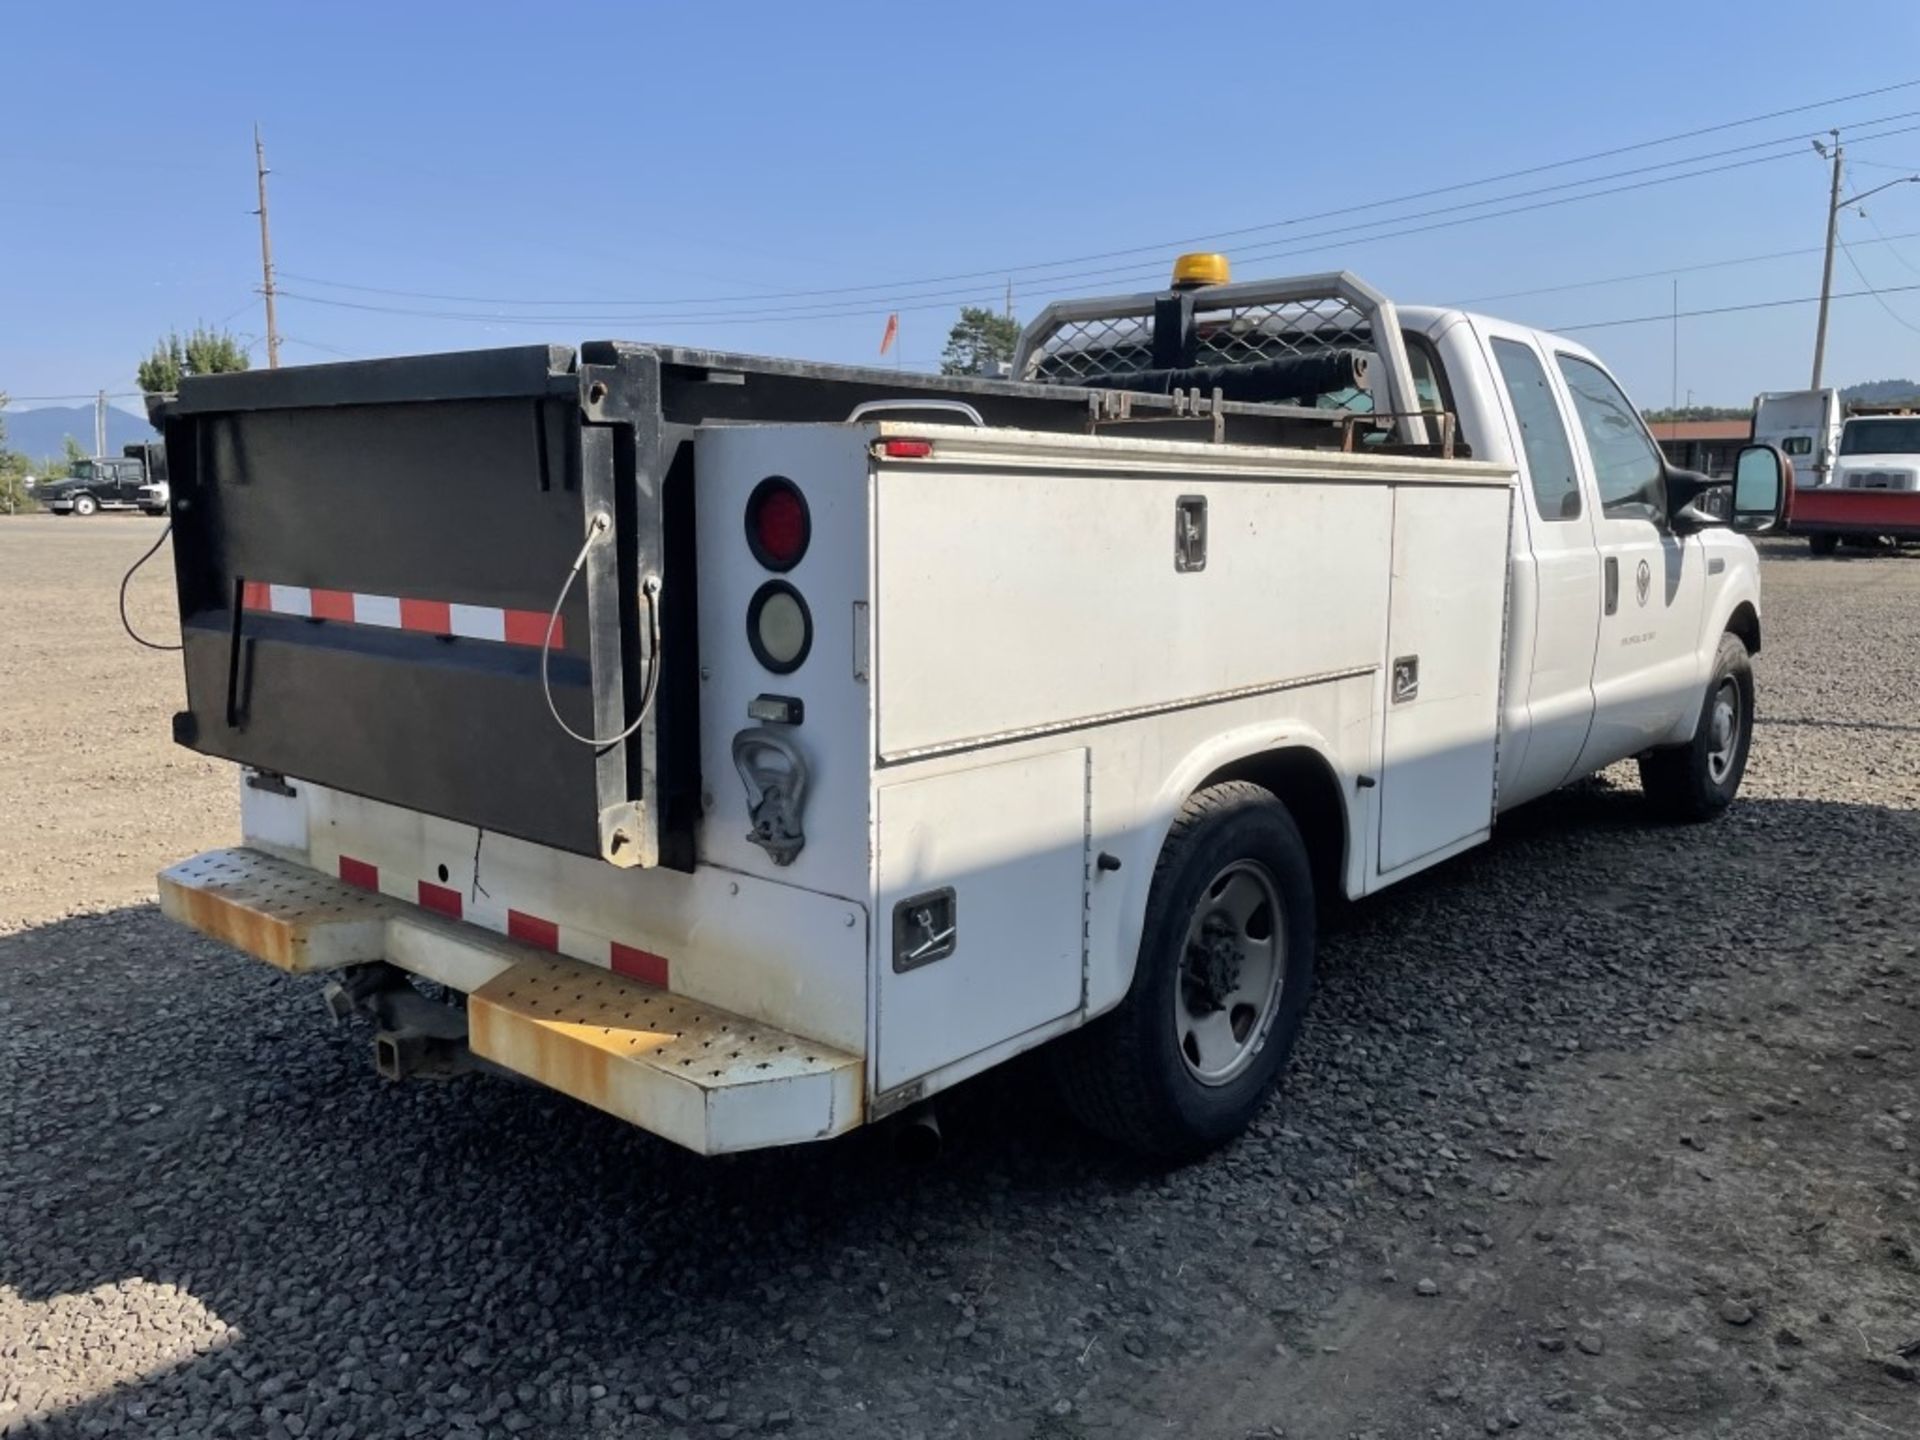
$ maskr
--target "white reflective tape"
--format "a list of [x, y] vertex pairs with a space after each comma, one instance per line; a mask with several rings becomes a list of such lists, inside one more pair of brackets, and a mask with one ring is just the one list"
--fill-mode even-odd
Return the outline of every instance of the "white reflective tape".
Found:
[[505, 641], [505, 615], [500, 608], [456, 604], [449, 604], [449, 621], [451, 633], [456, 636], [497, 641]]
[[561, 922], [558, 926], [558, 953], [605, 969], [611, 969], [611, 948], [607, 937]]
[[269, 585], [269, 607], [274, 613], [306, 617], [311, 617], [311, 592], [309, 588], [280, 585]]
[[400, 602], [397, 597], [371, 595], [355, 593], [353, 597], [354, 620], [358, 623], [396, 628], [401, 628], [401, 613]]

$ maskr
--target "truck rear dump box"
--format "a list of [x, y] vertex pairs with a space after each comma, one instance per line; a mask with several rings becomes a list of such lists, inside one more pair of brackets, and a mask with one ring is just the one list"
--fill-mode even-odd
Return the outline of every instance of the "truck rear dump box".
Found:
[[[580, 349], [540, 346], [190, 378], [165, 414], [187, 687], [174, 738], [202, 753], [626, 866], [691, 868], [700, 787], [691, 439], [697, 426], [731, 420], [843, 422], [857, 405], [886, 401], [971, 406], [987, 423], [1083, 432], [1103, 397], [1046, 386], [902, 374], [604, 342]], [[1211, 422], [1252, 443], [1286, 443], [1291, 428], [1280, 407], [1226, 403]], [[1194, 435], [1182, 395], [1129, 395], [1133, 433]], [[610, 743], [584, 746], [561, 730], [540, 691], [543, 648], [554, 710], [577, 733]], [[595, 516], [611, 522], [609, 542], [583, 546]], [[1300, 416], [1324, 445], [1325, 416]], [[584, 547], [585, 567], [553, 611]]]

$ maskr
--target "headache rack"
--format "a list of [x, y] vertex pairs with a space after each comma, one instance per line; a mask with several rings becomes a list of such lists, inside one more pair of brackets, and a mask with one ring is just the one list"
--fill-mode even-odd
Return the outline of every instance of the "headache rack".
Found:
[[1057, 385], [1165, 393], [1218, 393], [1228, 400], [1279, 402], [1391, 422], [1398, 441], [1411, 446], [1428, 445], [1427, 411], [1422, 408], [1393, 304], [1384, 295], [1347, 271], [1308, 276], [1244, 282], [1051, 304], [1024, 331], [1012, 366], [1015, 379]]
[[[693, 435], [709, 423], [843, 422], [873, 400], [970, 406], [988, 426], [1083, 434], [1122, 424], [1133, 434], [1272, 446], [1350, 450], [1365, 430], [1374, 442], [1447, 453], [1451, 426], [1429, 447], [1390, 304], [1350, 276], [1052, 306], [1023, 339], [1020, 366], [1050, 382], [932, 376], [619, 342], [538, 346], [194, 377], [159, 412], [169, 458], [187, 699], [173, 726], [179, 744], [256, 769], [264, 786], [291, 776], [449, 820], [632, 866], [693, 867], [701, 791]], [[1338, 380], [1360, 393], [1380, 373], [1392, 403], [1376, 412], [1254, 399], [1320, 393], [1300, 386]], [[1092, 365], [1094, 326], [1102, 313], [1133, 325], [1147, 348]], [[575, 730], [608, 743], [583, 746], [553, 722], [540, 690]], [[584, 553], [585, 563], [562, 603], [562, 582]], [[1168, 323], [1184, 338], [1178, 355], [1164, 347]]]

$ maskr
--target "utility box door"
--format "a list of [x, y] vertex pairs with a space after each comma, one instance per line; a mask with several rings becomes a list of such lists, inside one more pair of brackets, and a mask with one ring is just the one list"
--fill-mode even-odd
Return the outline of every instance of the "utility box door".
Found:
[[1384, 732], [1379, 869], [1383, 876], [1460, 842], [1490, 834], [1494, 801], [1508, 568], [1511, 490], [1497, 487], [1400, 486], [1395, 489], [1388, 653], [1385, 659]]
[[[1081, 1004], [1086, 877], [1087, 751], [1076, 748], [883, 786], [878, 792], [880, 906], [873, 920], [879, 974], [877, 1086], [883, 1092], [1074, 1011]], [[897, 959], [951, 924], [951, 944], [934, 943], [924, 960]], [[930, 935], [913, 918], [927, 911], [936, 926]]]

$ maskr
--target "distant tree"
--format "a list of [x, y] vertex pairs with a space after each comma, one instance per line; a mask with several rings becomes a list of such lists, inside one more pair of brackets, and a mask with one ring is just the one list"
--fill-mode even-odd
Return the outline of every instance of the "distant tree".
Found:
[[950, 332], [941, 361], [941, 373], [948, 375], [998, 375], [1001, 366], [1011, 361], [1021, 332], [1020, 322], [1015, 318], [984, 307], [964, 306]]
[[140, 362], [137, 371], [138, 388], [150, 394], [176, 392], [184, 376], [224, 373], [247, 370], [250, 365], [249, 354], [236, 337], [224, 330], [197, 325], [185, 339], [175, 330], [157, 342], [149, 356]]
[[72, 435], [63, 436], [63, 474], [70, 475], [75, 474], [77, 466], [90, 458], [89, 453]]

